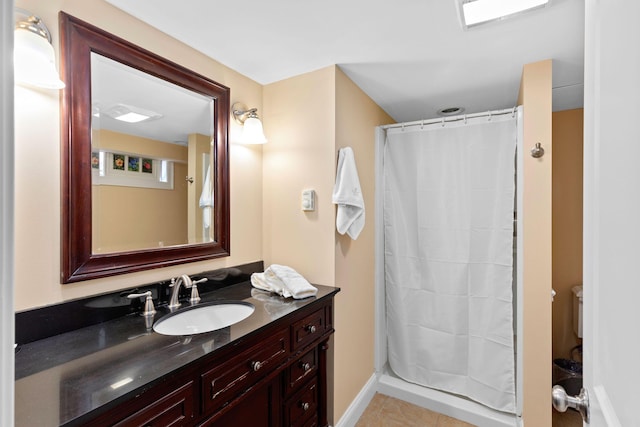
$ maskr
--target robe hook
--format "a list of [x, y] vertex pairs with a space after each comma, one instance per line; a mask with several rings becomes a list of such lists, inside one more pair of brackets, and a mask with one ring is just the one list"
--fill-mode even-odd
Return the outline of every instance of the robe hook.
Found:
[[542, 148], [541, 143], [537, 142], [535, 145], [535, 147], [531, 149], [531, 156], [534, 158], [540, 158], [544, 156], [545, 150]]

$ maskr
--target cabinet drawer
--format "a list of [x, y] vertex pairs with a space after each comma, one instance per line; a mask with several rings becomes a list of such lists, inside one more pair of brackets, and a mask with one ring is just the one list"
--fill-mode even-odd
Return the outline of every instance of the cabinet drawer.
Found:
[[310, 315], [293, 324], [291, 327], [292, 341], [292, 349], [295, 350], [299, 349], [312, 342], [324, 334], [326, 322], [325, 321], [325, 311], [324, 308], [316, 311]]
[[285, 426], [305, 426], [311, 417], [317, 416], [318, 404], [318, 392], [317, 383], [314, 379], [305, 387], [298, 392], [289, 400], [287, 402], [285, 410]]
[[193, 382], [189, 382], [181, 387], [155, 401], [151, 404], [136, 412], [119, 422], [112, 424], [116, 427], [124, 427], [143, 426], [147, 427], [164, 426], [181, 426], [185, 424], [193, 418]]
[[273, 371], [288, 355], [288, 339], [286, 330], [282, 330], [273, 335], [267, 340], [256, 345], [201, 375], [202, 407], [205, 413], [219, 409], [251, 387], [265, 375]]
[[299, 386], [302, 383], [317, 373], [318, 366], [317, 351], [317, 347], [314, 347], [313, 349], [302, 356], [289, 367], [286, 372], [286, 388], [285, 392], [289, 393]]

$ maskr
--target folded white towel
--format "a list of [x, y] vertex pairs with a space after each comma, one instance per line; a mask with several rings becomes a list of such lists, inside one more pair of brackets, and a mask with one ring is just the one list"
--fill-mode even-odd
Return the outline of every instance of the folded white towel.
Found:
[[287, 298], [292, 297], [295, 299], [301, 299], [317, 295], [317, 289], [312, 285], [302, 276], [290, 267], [274, 264], [266, 269], [264, 273], [253, 273], [251, 276], [251, 282], [254, 287], [264, 290], [276, 293]]
[[365, 225], [365, 207], [356, 166], [353, 150], [349, 146], [339, 150], [338, 162], [336, 178], [332, 198], [332, 202], [338, 205], [336, 217], [336, 229], [341, 234], [347, 233], [352, 239], [356, 240]]
[[274, 264], [269, 267], [265, 273], [266, 277], [271, 277], [279, 279], [284, 285], [284, 297], [292, 296], [295, 300], [317, 295], [317, 289], [308, 282], [305, 278], [290, 267]]
[[277, 278], [275, 278], [271, 275], [267, 276], [268, 268], [265, 272], [261, 273], [253, 273], [251, 276], [251, 282], [254, 287], [263, 290], [276, 293], [284, 297], [285, 292], [285, 288], [283, 282]]

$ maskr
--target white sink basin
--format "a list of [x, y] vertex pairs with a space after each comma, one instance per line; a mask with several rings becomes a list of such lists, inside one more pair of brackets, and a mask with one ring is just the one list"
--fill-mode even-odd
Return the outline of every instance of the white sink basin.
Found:
[[251, 315], [255, 308], [252, 304], [241, 302], [216, 302], [185, 309], [176, 313], [167, 316], [161, 319], [153, 325], [153, 330], [159, 334], [175, 336], [191, 335], [208, 332], [224, 328], [239, 322]]

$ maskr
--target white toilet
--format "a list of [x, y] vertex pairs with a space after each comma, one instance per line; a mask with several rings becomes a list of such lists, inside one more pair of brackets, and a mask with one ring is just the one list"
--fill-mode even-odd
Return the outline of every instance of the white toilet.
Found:
[[[582, 359], [581, 344], [572, 349], [571, 359], [554, 359], [553, 364], [553, 384], [561, 385], [569, 395], [578, 395], [582, 386], [582, 366], [581, 361]], [[572, 289], [573, 298], [572, 307], [572, 320], [574, 332], [579, 339], [583, 337], [583, 286], [574, 286]], [[574, 360], [574, 351], [579, 351], [579, 361]]]
[[572, 288], [573, 298], [573, 328], [574, 332], [578, 338], [583, 338], [583, 286], [579, 285]]

